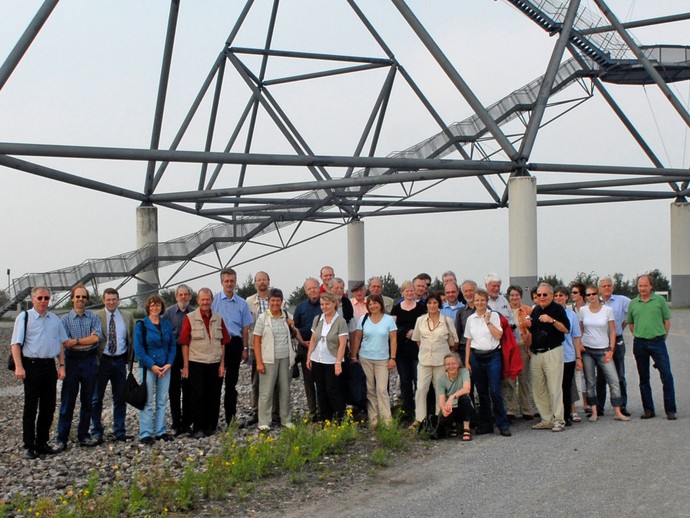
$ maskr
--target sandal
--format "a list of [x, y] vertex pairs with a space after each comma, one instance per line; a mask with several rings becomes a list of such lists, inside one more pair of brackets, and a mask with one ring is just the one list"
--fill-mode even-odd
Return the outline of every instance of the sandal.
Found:
[[472, 435], [470, 429], [464, 429], [462, 437], [462, 441], [465, 442], [473, 441], [472, 440]]
[[579, 413], [575, 412], [571, 414], [571, 420], [574, 422], [581, 422], [581, 417], [577, 414]]

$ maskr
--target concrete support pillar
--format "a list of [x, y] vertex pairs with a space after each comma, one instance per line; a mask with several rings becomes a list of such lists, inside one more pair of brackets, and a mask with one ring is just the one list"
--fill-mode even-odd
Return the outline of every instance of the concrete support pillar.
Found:
[[358, 220], [350, 222], [347, 227], [348, 231], [348, 290], [350, 290], [355, 282], [360, 281], [365, 281], [365, 246], [364, 223]]
[[690, 306], [690, 203], [686, 201], [678, 201], [671, 204], [670, 209], [671, 253], [671, 301], [674, 308]]
[[151, 293], [157, 291], [159, 287], [157, 266], [158, 240], [157, 208], [153, 206], [142, 206], [136, 208], [137, 240], [137, 247], [139, 250], [139, 262], [148, 264], [143, 270], [137, 274], [137, 302], [140, 309], [144, 308], [146, 299]]
[[510, 283], [521, 286], [526, 292], [523, 297], [531, 306], [532, 302], [529, 296], [529, 289], [536, 285], [538, 277], [537, 250], [537, 208], [536, 199], [537, 189], [536, 178], [531, 176], [517, 176], [510, 179], [508, 184], [509, 194], [509, 267]]

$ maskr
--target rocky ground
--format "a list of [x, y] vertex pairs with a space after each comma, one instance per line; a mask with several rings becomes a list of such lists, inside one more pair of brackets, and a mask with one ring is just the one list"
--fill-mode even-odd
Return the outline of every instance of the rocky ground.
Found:
[[[97, 472], [102, 486], [117, 480], [129, 481], [134, 473], [142, 473], [165, 466], [169, 473], [180, 476], [191, 458], [200, 466], [206, 456], [218, 450], [221, 444], [221, 434], [201, 439], [182, 436], [170, 442], [159, 441], [152, 447], [141, 446], [136, 439], [125, 442], [114, 442], [112, 437], [107, 437], [103, 445], [92, 448], [80, 447], [76, 441], [76, 408], [71, 439], [67, 451], [53, 456], [43, 456], [37, 460], [29, 461], [22, 458], [21, 423], [23, 397], [22, 386], [6, 368], [5, 363], [9, 350], [11, 331], [4, 322], [0, 328], [0, 353], [3, 363], [0, 373], [0, 447], [0, 500], [6, 500], [17, 494], [27, 495], [31, 498], [46, 497], [58, 497], [70, 489], [83, 487], [92, 473]], [[257, 484], [248, 497], [241, 500], [235, 497], [223, 502], [206, 502], [195, 514], [226, 514], [233, 511], [245, 513], [282, 514], [301, 501], [313, 501], [333, 495], [344, 494], [353, 486], [367, 483], [378, 470], [368, 461], [368, 454], [377, 447], [373, 439], [361, 441], [349, 452], [343, 456], [323, 459], [319, 466], [312, 466], [297, 477], [277, 476]], [[240, 395], [238, 414], [239, 421], [247, 419], [250, 411], [250, 368], [242, 365], [238, 387]], [[304, 413], [306, 406], [301, 378], [293, 380], [292, 397], [293, 411]], [[424, 456], [435, 448], [430, 443], [415, 442], [409, 451], [398, 454], [400, 458]], [[136, 437], [138, 430], [138, 411], [128, 406], [127, 431]], [[107, 429], [112, 426], [112, 406], [104, 405], [104, 423]], [[241, 438], [257, 434], [256, 427], [237, 431]], [[52, 433], [54, 437], [57, 420], [57, 410]], [[58, 385], [58, 406], [60, 389]]]

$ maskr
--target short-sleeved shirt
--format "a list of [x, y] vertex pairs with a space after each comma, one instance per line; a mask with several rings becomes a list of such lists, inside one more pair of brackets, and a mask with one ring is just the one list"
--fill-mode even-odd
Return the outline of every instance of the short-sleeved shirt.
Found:
[[234, 292], [232, 298], [228, 298], [224, 291], [215, 294], [211, 309], [221, 314], [225, 323], [227, 329], [232, 337], [243, 337], [243, 328], [251, 326], [254, 321], [249, 307], [246, 301]]
[[26, 314], [28, 320], [25, 337], [24, 330], [25, 316], [23, 312], [16, 317], [11, 342], [13, 344], [22, 344], [22, 356], [30, 358], [54, 358], [60, 355], [62, 344], [69, 339], [65, 329], [59, 317], [53, 313], [48, 312], [42, 316], [34, 309], [29, 309]]
[[[98, 337], [100, 341], [104, 339], [101, 322], [97, 315], [89, 311], [85, 311], [80, 315], [74, 310], [72, 310], [62, 318], [62, 322], [70, 339], [79, 339], [88, 337], [95, 333]], [[89, 351], [99, 349], [99, 344], [98, 342], [87, 349], [81, 349], [78, 351]], [[66, 355], [68, 356], [73, 351], [67, 350]]]
[[[483, 316], [474, 313], [468, 317], [465, 328], [465, 339], [472, 339], [471, 346], [472, 349], [482, 351], [491, 351], [500, 346], [500, 340], [493, 337]], [[490, 315], [490, 322], [495, 327], [502, 330], [500, 323], [500, 317], [497, 311], [492, 311]]]
[[[459, 369], [459, 373], [455, 380], [451, 381], [448, 376], [447, 373], [440, 377], [439, 385], [438, 387], [439, 395], [442, 394], [447, 398], [449, 398], [451, 394], [455, 393], [461, 390], [465, 382], [470, 382], [470, 373], [465, 367]], [[454, 398], [452, 406], [457, 408], [457, 398]]]
[[621, 295], [612, 295], [609, 300], [604, 302], [604, 304], [612, 309], [614, 317], [614, 322], [616, 333], [619, 336], [623, 334], [623, 325], [626, 321], [630, 300], [628, 297]]
[[635, 338], [651, 339], [666, 335], [666, 330], [664, 324], [664, 320], [670, 320], [671, 314], [665, 299], [658, 294], [652, 294], [652, 297], [646, 302], [641, 300], [639, 296], [634, 298], [630, 303], [628, 309], [627, 322], [634, 325], [633, 334]]
[[266, 319], [271, 317], [271, 322], [270, 326], [273, 334], [274, 348], [274, 359], [283, 359], [289, 357], [289, 349], [291, 346], [291, 339], [289, 329], [286, 324], [286, 318], [290, 317], [283, 311], [280, 316], [276, 317], [269, 312], [265, 312], [256, 321], [253, 332], [254, 336], [262, 336], [266, 325]]
[[359, 353], [360, 357], [369, 360], [387, 360], [390, 356], [389, 341], [390, 333], [398, 330], [394, 320], [390, 315], [384, 314], [379, 322], [375, 324], [369, 316], [363, 324], [364, 316], [359, 319], [356, 329], [362, 331], [362, 338]]
[[609, 322], [616, 321], [612, 309], [608, 306], [603, 305], [599, 311], [595, 313], [590, 310], [589, 306], [583, 306], [580, 310], [579, 318], [583, 325], [582, 344], [586, 347], [594, 349], [605, 349], [610, 347], [609, 330]]
[[[320, 338], [315, 346], [311, 356], [311, 360], [323, 364], [328, 364], [332, 365], [337, 362], [337, 358], [330, 350], [327, 343], [329, 332], [335, 325], [335, 329], [338, 339], [343, 336], [349, 336], [347, 325], [343, 317], [336, 313], [330, 323], [327, 323], [323, 313], [319, 318], [322, 323], [321, 334]], [[312, 328], [312, 336], [316, 328]]]
[[564, 308], [553, 301], [544, 308], [538, 305], [533, 308], [531, 316], [532, 325], [531, 330], [533, 341], [530, 349], [534, 352], [541, 352], [562, 346], [564, 339], [564, 333], [557, 329], [552, 323], [542, 322], [539, 319], [541, 315], [546, 315], [562, 323], [570, 332], [570, 322]]
[[580, 337], [582, 335], [579, 323], [578, 315], [570, 308], [566, 308], [566, 313], [570, 322], [570, 333], [565, 334], [564, 347], [564, 362], [568, 363], [576, 361], [577, 355], [574, 346], [573, 339]]

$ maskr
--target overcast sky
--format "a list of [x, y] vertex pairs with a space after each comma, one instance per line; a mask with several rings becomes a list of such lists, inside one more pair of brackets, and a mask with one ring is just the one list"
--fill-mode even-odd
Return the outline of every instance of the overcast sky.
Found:
[[[149, 143], [169, 2], [62, 0], [0, 95], [0, 141], [147, 148]], [[135, 202], [1, 168], [0, 273], [11, 268], [12, 276], [72, 266], [88, 258], [105, 257], [135, 249]], [[421, 0], [408, 2], [484, 105], [489, 105], [544, 73], [555, 40], [503, 0]], [[670, 277], [669, 201], [545, 208], [538, 209], [539, 275], [556, 274], [570, 281], [579, 271], [632, 276], [658, 267]], [[448, 268], [478, 281], [491, 270], [508, 279], [508, 209], [492, 211], [366, 219], [366, 276], [391, 272], [399, 282], [424, 270], [437, 277]], [[161, 148], [168, 146], [226, 38], [243, 1], [182, 1]], [[632, 165], [651, 165], [599, 95], [589, 100], [541, 130], [530, 160], [538, 162]], [[280, 98], [317, 154], [350, 155], [374, 98], [343, 80], [340, 87], [333, 83], [284, 88]], [[273, 48], [377, 56], [381, 53], [342, 0], [283, 0]], [[473, 113], [390, 4], [381, 0], [360, 3], [369, 17], [448, 122], [463, 120]], [[688, 168], [688, 129], [655, 87], [609, 87], [667, 167]], [[334, 265], [337, 275], [347, 278], [347, 233], [343, 228], [294, 248], [238, 267], [240, 279], [259, 270], [268, 270], [275, 285], [289, 292], [324, 264]], [[403, 87], [393, 98], [377, 155], [386, 156], [423, 140], [439, 130]], [[31, 159], [37, 162], [141, 191], [147, 165], [140, 163]], [[4, 59], [42, 2], [35, 0], [0, 0], [0, 61]], [[679, 13], [682, 1], [608, 1], [622, 21]], [[197, 230], [211, 221], [159, 208], [159, 238], [162, 242]], [[641, 44], [689, 44], [690, 23], [684, 22], [632, 31]], [[237, 46], [261, 46], [268, 2], [259, 1], [237, 41]], [[475, 179], [430, 192], [439, 200], [489, 199]], [[263, 119], [253, 151], [284, 153], [289, 149]], [[229, 101], [219, 127], [228, 127], [247, 99], [243, 85], [228, 83]], [[160, 191], [187, 188], [196, 181], [181, 166], [163, 180]], [[182, 149], [201, 149], [205, 126], [198, 122], [183, 143]], [[690, 97], [690, 81], [672, 87], [686, 107]], [[261, 254], [261, 247], [247, 246], [237, 257], [243, 261]], [[191, 282], [193, 287], [218, 286], [216, 276]], [[583, 0], [582, 4], [595, 11], [594, 1]], [[213, 147], [222, 150], [224, 134]], [[542, 182], [565, 181], [553, 175]], [[190, 276], [206, 270], [190, 267]], [[372, 85], [383, 77], [372, 73]], [[213, 256], [199, 259], [214, 264]]]

